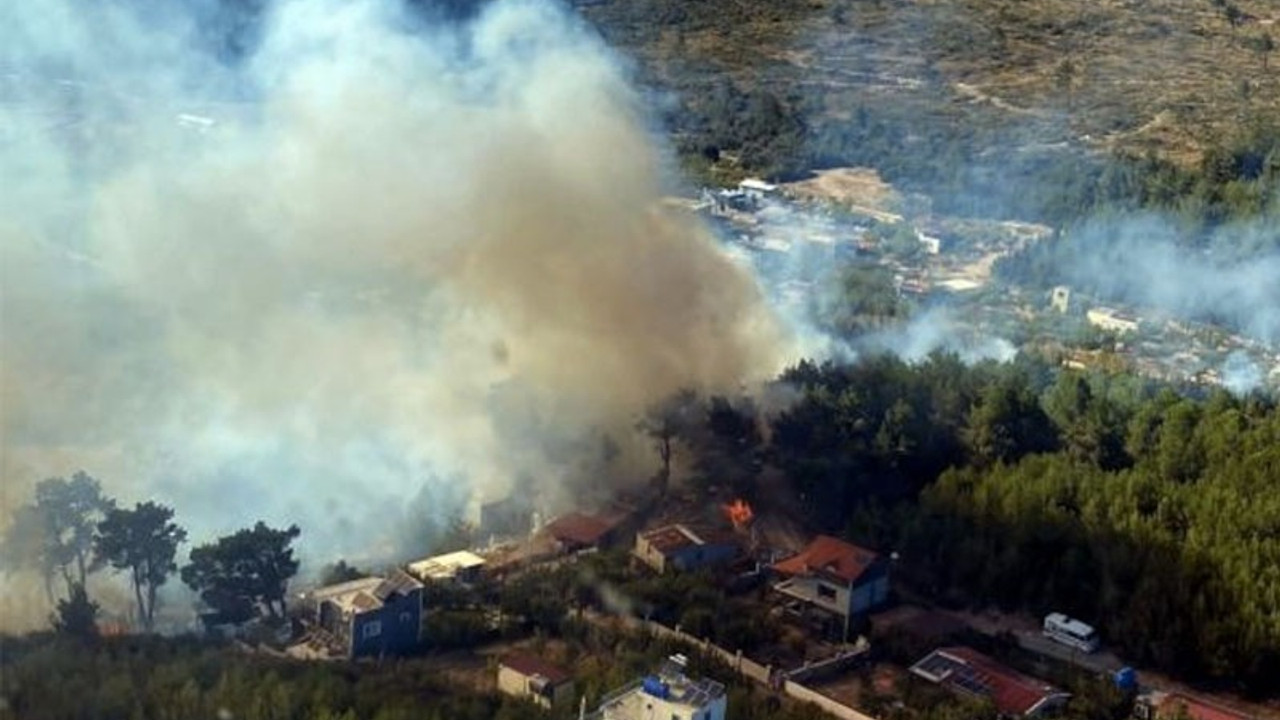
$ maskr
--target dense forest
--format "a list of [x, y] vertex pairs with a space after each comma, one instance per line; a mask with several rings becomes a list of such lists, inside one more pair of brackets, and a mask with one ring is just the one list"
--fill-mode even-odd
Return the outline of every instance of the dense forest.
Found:
[[1275, 474], [1280, 458], [1280, 413], [1272, 400], [1217, 392], [1197, 400], [1131, 377], [1053, 373], [1029, 363], [967, 366], [940, 354], [917, 366], [885, 357], [850, 366], [804, 364], [788, 372], [783, 381], [803, 392], [803, 399], [770, 420], [772, 442], [762, 450], [783, 470], [810, 518], [823, 527], [901, 554], [901, 578], [928, 595], [959, 605], [991, 605], [1040, 613], [1056, 609], [1091, 619], [1126, 657], [1190, 677], [1259, 692], [1274, 692], [1273, 678], [1280, 677], [1280, 501]]

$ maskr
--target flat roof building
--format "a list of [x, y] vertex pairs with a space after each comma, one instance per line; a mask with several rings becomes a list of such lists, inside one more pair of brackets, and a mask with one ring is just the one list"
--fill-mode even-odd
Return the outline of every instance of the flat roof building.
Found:
[[633, 553], [642, 562], [657, 572], [662, 573], [668, 570], [693, 570], [726, 563], [734, 559], [738, 552], [737, 544], [723, 534], [704, 531], [696, 531], [682, 524], [676, 524], [638, 533]]
[[725, 720], [727, 705], [725, 687], [720, 683], [706, 679], [692, 679], [685, 674], [686, 658], [677, 654], [668, 659], [657, 673], [640, 678], [605, 696], [596, 712], [587, 717], [591, 720]]
[[484, 558], [469, 551], [458, 551], [428, 558], [408, 564], [407, 568], [410, 573], [421, 580], [443, 581], [456, 580], [464, 582], [471, 582], [477, 579], [481, 570], [486, 562]]

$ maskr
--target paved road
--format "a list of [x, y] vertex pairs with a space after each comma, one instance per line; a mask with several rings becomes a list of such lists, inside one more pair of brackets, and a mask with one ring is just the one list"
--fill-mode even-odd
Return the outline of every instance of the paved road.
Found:
[[1054, 641], [1038, 632], [1020, 630], [1013, 632], [1020, 646], [1030, 651], [1071, 663], [1083, 668], [1101, 673], [1113, 673], [1126, 665], [1123, 661], [1112, 653], [1103, 651], [1087, 654]]

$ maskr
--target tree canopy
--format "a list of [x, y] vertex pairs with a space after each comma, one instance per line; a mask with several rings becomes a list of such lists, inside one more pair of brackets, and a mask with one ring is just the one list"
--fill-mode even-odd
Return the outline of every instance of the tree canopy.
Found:
[[34, 502], [18, 508], [7, 532], [4, 545], [12, 551], [6, 555], [12, 568], [35, 570], [43, 577], [47, 597], [51, 604], [54, 598], [53, 579], [58, 576], [62, 577], [69, 597], [76, 585], [83, 587], [89, 574], [100, 567], [94, 552], [98, 524], [114, 506], [114, 501], [104, 495], [99, 481], [80, 470], [69, 479], [54, 477], [37, 483]]
[[263, 610], [274, 619], [282, 618], [286, 611], [286, 593], [288, 581], [296, 574], [299, 564], [293, 555], [291, 544], [301, 533], [296, 524], [286, 529], [274, 529], [260, 521], [253, 526], [192, 549], [189, 564], [181, 568], [182, 581], [199, 594], [202, 601], [225, 622], [244, 622]]
[[97, 555], [117, 570], [128, 571], [135, 596], [139, 622], [147, 631], [153, 628], [158, 590], [177, 569], [175, 558], [178, 545], [186, 540], [186, 531], [171, 521], [175, 512], [170, 508], [149, 501], [137, 504], [134, 509], [112, 509], [98, 526]]

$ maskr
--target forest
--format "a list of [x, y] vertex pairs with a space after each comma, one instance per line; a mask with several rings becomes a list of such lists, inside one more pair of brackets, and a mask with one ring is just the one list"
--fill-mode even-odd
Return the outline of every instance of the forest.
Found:
[[[1280, 675], [1280, 499], [1275, 480], [1280, 461], [1280, 412], [1273, 398], [1214, 391], [1196, 397], [1133, 375], [1067, 372], [1021, 357], [1014, 363], [966, 363], [940, 352], [914, 365], [892, 356], [866, 357], [852, 364], [803, 362], [785, 372], [765, 394], [790, 398], [781, 405], [765, 397], [705, 397], [688, 390], [654, 406], [640, 428], [655, 440], [663, 493], [676, 466], [692, 473], [681, 492], [712, 498], [738, 495], [792, 513], [804, 526], [899, 555], [896, 577], [914, 592], [948, 606], [1067, 613], [1088, 619], [1125, 658], [1193, 681], [1258, 695], [1276, 692], [1272, 679]], [[118, 509], [87, 474], [45, 480], [11, 526], [9, 546], [27, 549], [6, 559], [45, 573], [49, 593], [59, 584], [61, 634], [91, 637], [95, 605], [83, 594], [84, 576], [109, 563], [132, 582], [140, 626], [149, 626], [157, 589], [173, 574], [198, 593], [211, 623], [242, 622], [255, 614], [282, 623], [286, 582], [298, 570], [290, 547], [301, 531], [257, 525], [193, 548], [180, 572], [174, 553], [185, 537], [169, 509], [149, 502]], [[613, 586], [646, 614], [746, 648], [775, 639], [754, 609], [695, 577], [654, 582], [629, 578], [621, 566], [598, 565], [586, 580], [572, 572], [489, 586], [481, 603], [502, 609], [512, 631], [557, 628], [567, 608], [604, 605], [598, 585]], [[429, 644], [439, 649], [471, 646], [489, 632], [473, 598], [433, 598]], [[339, 563], [335, 580], [356, 571]]]
[[1274, 472], [1280, 461], [1280, 413], [1272, 399], [1215, 392], [1199, 400], [1133, 377], [1056, 373], [1030, 363], [967, 366], [940, 354], [914, 367], [888, 356], [848, 367], [804, 364], [790, 370], [782, 380], [803, 391], [803, 399], [770, 421], [773, 440], [763, 451], [782, 469], [813, 522], [867, 544], [900, 552], [900, 578], [924, 594], [958, 606], [991, 606], [1042, 613], [1057, 610], [1088, 618], [1125, 657], [1189, 678], [1252, 693], [1275, 693], [1273, 679], [1280, 676], [1280, 500]]

